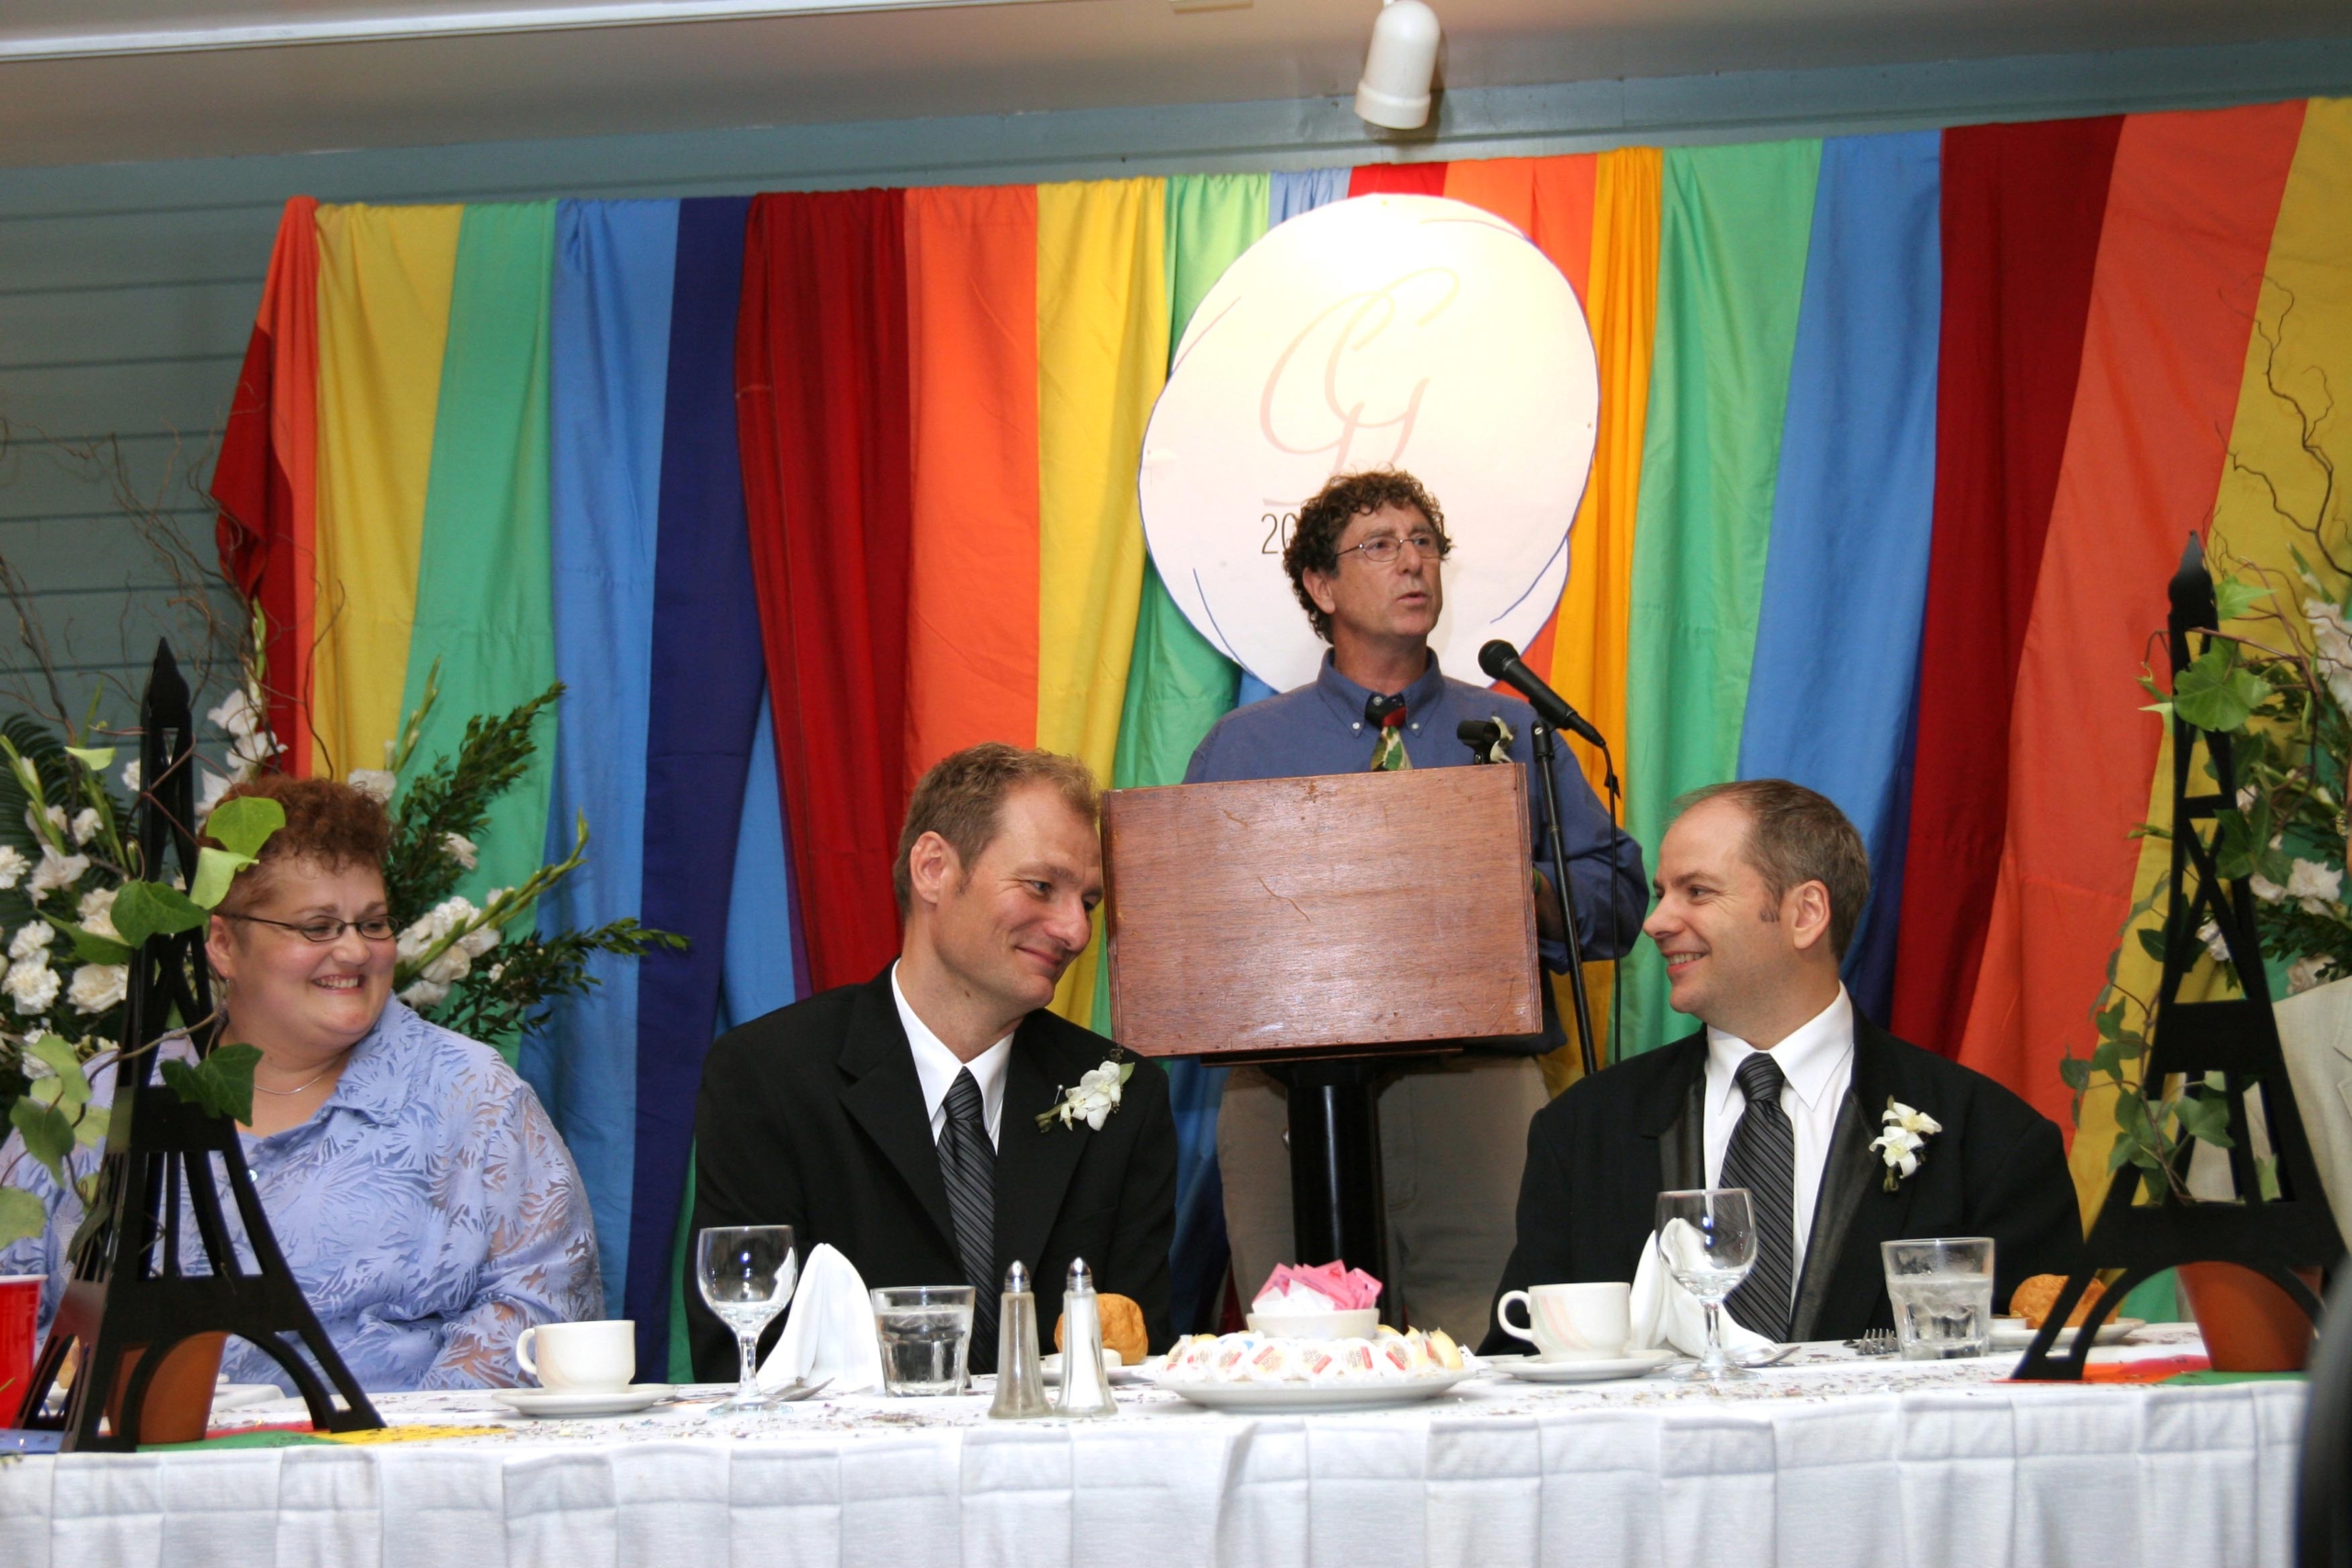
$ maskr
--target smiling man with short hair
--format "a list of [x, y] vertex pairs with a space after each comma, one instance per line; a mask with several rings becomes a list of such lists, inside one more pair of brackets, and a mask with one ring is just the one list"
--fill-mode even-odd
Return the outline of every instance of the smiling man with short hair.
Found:
[[[893, 877], [903, 919], [901, 955], [872, 981], [828, 991], [746, 1024], [717, 1042], [706, 1063], [698, 1109], [695, 1226], [790, 1224], [801, 1254], [828, 1242], [844, 1253], [870, 1287], [970, 1283], [978, 1292], [970, 1367], [994, 1369], [998, 1291], [1011, 1261], [1029, 1266], [1043, 1325], [1055, 1323], [1070, 1259], [1085, 1257], [1100, 1290], [1136, 1300], [1154, 1347], [1167, 1343], [1176, 1149], [1164, 1073], [1140, 1060], [1106, 1122], [1037, 1129], [1035, 1119], [1112, 1054], [1112, 1043], [1048, 1011], [1059, 978], [1091, 940], [1090, 913], [1102, 895], [1096, 784], [1082, 761], [989, 742], [949, 756], [925, 773], [910, 800]], [[734, 1338], [698, 1299], [690, 1252], [685, 1293], [697, 1375], [722, 1380], [735, 1373]]]
[[[1772, 1340], [1841, 1339], [1893, 1325], [1878, 1243], [1920, 1236], [1993, 1236], [1998, 1308], [2026, 1276], [2071, 1270], [2082, 1249], [2076, 1199], [2057, 1127], [1990, 1077], [1892, 1037], [1855, 1009], [1838, 973], [1870, 889], [1867, 855], [1858, 831], [1828, 798], [1786, 780], [1756, 780], [1712, 786], [1684, 797], [1659, 849], [1655, 907], [1644, 928], [1667, 962], [1672, 1008], [1702, 1021], [1702, 1030], [1573, 1085], [1532, 1121], [1517, 1213], [1517, 1242], [1496, 1294], [1541, 1283], [1632, 1280], [1650, 1238], [1659, 1190], [1746, 1187], [1758, 1214], [1758, 1262], [1726, 1303], [1735, 1320]], [[1912, 1174], [1892, 1173], [1873, 1144], [1893, 1104], [1922, 1111], [1939, 1122]], [[1517, 1344], [1497, 1328], [1486, 1347], [1499, 1353]]]

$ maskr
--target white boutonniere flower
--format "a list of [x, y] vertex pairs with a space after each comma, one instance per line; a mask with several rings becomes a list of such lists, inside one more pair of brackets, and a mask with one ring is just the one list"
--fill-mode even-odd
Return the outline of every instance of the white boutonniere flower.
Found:
[[1082, 1075], [1077, 1087], [1058, 1090], [1056, 1104], [1035, 1119], [1041, 1131], [1049, 1130], [1057, 1120], [1064, 1127], [1073, 1127], [1081, 1120], [1091, 1129], [1099, 1131], [1119, 1105], [1124, 1086], [1134, 1070], [1135, 1063], [1113, 1057]]
[[1870, 1146], [1881, 1155], [1886, 1167], [1884, 1190], [1894, 1193], [1902, 1181], [1918, 1169], [1927, 1138], [1942, 1131], [1941, 1125], [1934, 1118], [1890, 1098], [1883, 1116], [1883, 1133]]

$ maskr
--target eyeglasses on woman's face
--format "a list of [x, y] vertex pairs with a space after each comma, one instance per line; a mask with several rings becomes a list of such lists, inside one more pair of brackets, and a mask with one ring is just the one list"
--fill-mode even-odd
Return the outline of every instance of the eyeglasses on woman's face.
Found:
[[290, 922], [242, 914], [227, 914], [223, 919], [262, 924], [294, 932], [309, 942], [322, 945], [337, 942], [346, 930], [355, 931], [364, 939], [373, 942], [391, 941], [397, 933], [389, 915], [374, 914], [351, 921], [322, 916], [299, 922]]

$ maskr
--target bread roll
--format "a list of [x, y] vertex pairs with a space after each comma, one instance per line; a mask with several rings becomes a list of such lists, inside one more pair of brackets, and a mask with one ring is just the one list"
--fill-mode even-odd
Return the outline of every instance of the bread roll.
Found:
[[[2011, 1315], [2023, 1319], [2029, 1328], [2039, 1329], [2055, 1305], [2069, 1278], [2059, 1274], [2042, 1274], [2028, 1278], [2017, 1288], [2010, 1303]], [[2104, 1295], [2104, 1286], [2095, 1278], [2088, 1285], [2069, 1318], [2069, 1326], [2079, 1326]]]
[[[1137, 1303], [1124, 1295], [1109, 1292], [1098, 1292], [1097, 1302], [1104, 1348], [1118, 1350], [1125, 1366], [1138, 1366], [1148, 1357], [1148, 1336], [1144, 1317]], [[1064, 1348], [1067, 1314], [1057, 1319], [1053, 1340], [1057, 1352]]]

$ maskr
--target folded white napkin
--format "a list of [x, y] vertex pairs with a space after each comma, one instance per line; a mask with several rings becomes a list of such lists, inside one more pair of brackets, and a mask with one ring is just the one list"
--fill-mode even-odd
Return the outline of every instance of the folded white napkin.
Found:
[[[1703, 1354], [1706, 1344], [1705, 1313], [1702, 1304], [1675, 1280], [1666, 1267], [1654, 1235], [1648, 1245], [1645, 1245], [1631, 1291], [1630, 1306], [1634, 1349], [1644, 1349], [1668, 1347], [1694, 1357]], [[1726, 1309], [1720, 1317], [1723, 1344], [1735, 1352], [1769, 1346], [1774, 1343], [1738, 1324]]]
[[877, 1387], [883, 1382], [880, 1351], [869, 1292], [858, 1271], [838, 1249], [825, 1243], [810, 1253], [793, 1297], [784, 1332], [757, 1373], [761, 1388], [774, 1393], [800, 1378], [818, 1382], [830, 1379], [829, 1395]]

